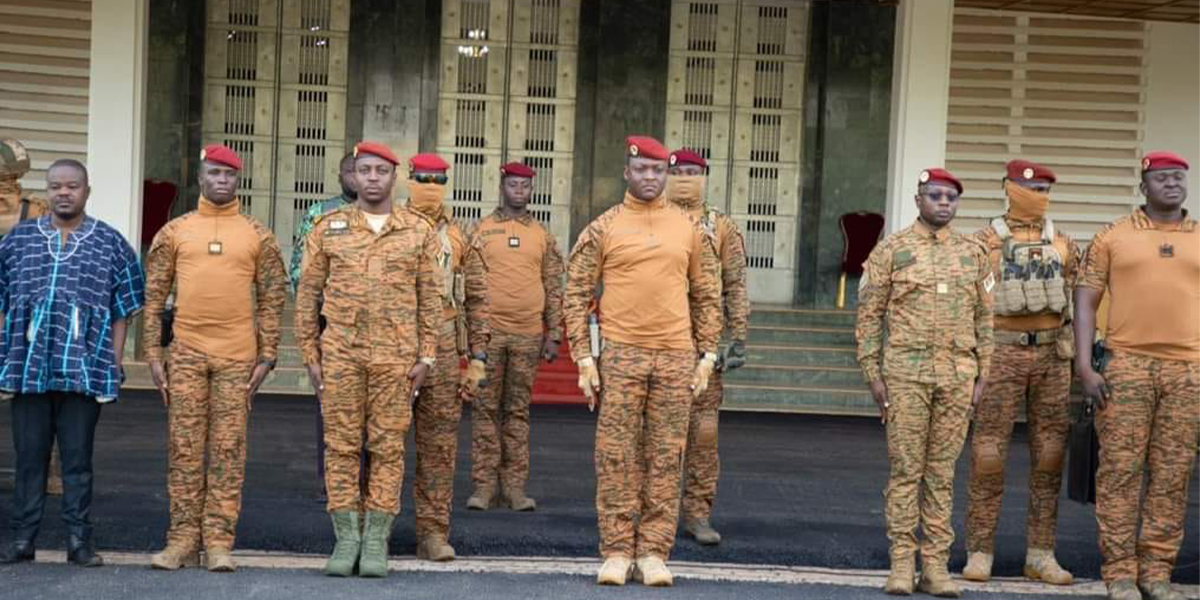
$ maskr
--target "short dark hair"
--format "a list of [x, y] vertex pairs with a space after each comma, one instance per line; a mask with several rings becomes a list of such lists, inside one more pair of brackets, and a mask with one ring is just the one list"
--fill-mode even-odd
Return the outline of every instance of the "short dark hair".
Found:
[[346, 152], [339, 161], [339, 166], [348, 160], [352, 160], [356, 158], [355, 152]]
[[65, 167], [76, 169], [83, 175], [84, 183], [86, 186], [89, 182], [89, 175], [87, 169], [84, 164], [77, 160], [68, 158], [59, 158], [52, 162], [46, 170], [47, 176], [53, 169]]

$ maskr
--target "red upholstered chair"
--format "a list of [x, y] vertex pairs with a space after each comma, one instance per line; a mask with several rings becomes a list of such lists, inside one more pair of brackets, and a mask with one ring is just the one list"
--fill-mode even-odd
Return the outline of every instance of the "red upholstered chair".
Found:
[[169, 221], [172, 206], [177, 196], [178, 190], [177, 186], [169, 181], [146, 179], [144, 183], [143, 192], [143, 214], [141, 234], [141, 243], [143, 247], [147, 247], [151, 244], [156, 233]]
[[844, 239], [844, 249], [837, 298], [837, 308], [845, 308], [845, 288], [848, 274], [862, 276], [863, 270], [862, 265], [882, 236], [885, 222], [884, 216], [879, 213], [859, 212], [843, 214], [838, 220]]

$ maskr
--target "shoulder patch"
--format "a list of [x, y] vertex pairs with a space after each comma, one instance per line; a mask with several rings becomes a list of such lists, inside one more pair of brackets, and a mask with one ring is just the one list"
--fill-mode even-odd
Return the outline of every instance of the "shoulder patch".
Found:
[[982, 283], [985, 293], [991, 293], [995, 285], [995, 277], [994, 272], [989, 272], [988, 276], [984, 279], [983, 284]]
[[911, 265], [916, 262], [916, 257], [910, 250], [906, 249], [895, 250], [892, 256], [892, 269], [897, 270]]

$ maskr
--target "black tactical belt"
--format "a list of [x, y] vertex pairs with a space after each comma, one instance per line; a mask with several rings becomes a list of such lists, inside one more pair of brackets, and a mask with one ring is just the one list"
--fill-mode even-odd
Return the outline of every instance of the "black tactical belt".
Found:
[[1008, 344], [1024, 346], [1036, 346], [1052, 344], [1057, 341], [1059, 328], [1025, 332], [1020, 332], [1000, 330], [994, 331], [994, 342], [1000, 344]]

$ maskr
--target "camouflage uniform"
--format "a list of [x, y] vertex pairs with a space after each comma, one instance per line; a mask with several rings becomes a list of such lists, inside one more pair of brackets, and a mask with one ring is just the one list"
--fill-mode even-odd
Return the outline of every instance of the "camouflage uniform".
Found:
[[[531, 214], [511, 218], [498, 209], [478, 225], [476, 233], [489, 268], [490, 322], [492, 333], [488, 349], [487, 378], [489, 385], [481, 389], [472, 406], [472, 477], [477, 495], [490, 499], [497, 491], [497, 478], [506, 497], [515, 492], [524, 493], [529, 471], [529, 410], [534, 379], [543, 348], [543, 326], [549, 338], [557, 341], [561, 339], [563, 263], [554, 238]], [[517, 301], [523, 315], [499, 314], [497, 294], [513, 286], [542, 297], [541, 310], [534, 304]], [[512, 261], [506, 255], [519, 255]]]
[[[171, 522], [167, 535], [169, 546], [230, 550], [233, 546], [240, 507], [246, 455], [246, 431], [249, 408], [246, 387], [256, 363], [276, 360], [281, 320], [287, 292], [286, 275], [276, 240], [269, 229], [250, 215], [229, 215], [236, 232], [225, 236], [248, 236], [243, 240], [224, 238], [225, 250], [214, 255], [209, 248], [212, 229], [196, 224], [206, 218], [203, 198], [201, 209], [172, 220], [154, 237], [146, 261], [146, 304], [142, 343], [149, 361], [163, 361], [161, 317], [166, 298], [177, 283], [189, 279], [194, 290], [218, 274], [238, 282], [221, 291], [236, 294], [252, 286], [254, 293], [253, 326], [257, 358], [206, 351], [196, 340], [186, 339], [177, 331], [191, 308], [184, 300], [177, 300], [177, 330], [168, 359], [169, 429], [170, 465], [168, 483]], [[246, 332], [234, 330], [227, 338], [236, 338]], [[203, 229], [201, 240], [192, 230]], [[233, 296], [232, 302], [242, 302], [241, 296]]]
[[[1129, 314], [1125, 306], [1136, 303], [1122, 294], [1131, 292], [1192, 310], [1200, 296], [1200, 230], [1193, 219], [1186, 219], [1174, 230], [1160, 229], [1140, 210], [1107, 226], [1096, 235], [1085, 259], [1079, 285], [1094, 290], [1108, 290], [1111, 299], [1107, 340], [1112, 354], [1103, 375], [1111, 391], [1105, 407], [1097, 413], [1096, 422], [1100, 445], [1099, 467], [1096, 477], [1096, 506], [1103, 579], [1110, 584], [1122, 580], [1135, 580], [1143, 586], [1169, 580], [1183, 539], [1188, 491], [1200, 433], [1200, 359], [1195, 353], [1196, 331], [1179, 331], [1172, 322], [1165, 326], [1178, 338], [1140, 339], [1131, 341], [1144, 346], [1127, 349], [1113, 328], [1131, 317], [1137, 326], [1164, 316], [1156, 312]], [[1169, 269], [1181, 274], [1154, 281], [1155, 290], [1138, 284], [1138, 280]], [[1173, 350], [1172, 355], [1193, 355], [1189, 360], [1156, 356], [1164, 346]], [[1144, 471], [1148, 474], [1144, 500], [1141, 493]], [[1168, 255], [1160, 244], [1174, 246]]]
[[[600, 307], [607, 328], [599, 363], [601, 380], [600, 409], [595, 441], [596, 503], [602, 557], [649, 558], [667, 559], [673, 546], [678, 519], [681, 471], [692, 397], [690, 388], [698, 353], [715, 353], [720, 332], [720, 305], [715, 258], [697, 225], [681, 210], [660, 199], [645, 203], [627, 196], [623, 203], [606, 211], [581, 233], [568, 262], [568, 281], [564, 295], [564, 314], [573, 359], [577, 363], [590, 356], [587, 314], [599, 281], [605, 282]], [[608, 304], [619, 296], [638, 298], [640, 289], [659, 289], [662, 302], [686, 301], [682, 349], [674, 341], [638, 338], [639, 331], [626, 331], [620, 325], [623, 309]], [[653, 282], [636, 276], [639, 266], [660, 260], [665, 268]], [[616, 340], [619, 335], [640, 339], [636, 344]]]
[[[975, 380], [987, 380], [992, 354], [992, 316], [990, 292], [992, 284], [986, 251], [977, 241], [946, 228], [934, 232], [920, 221], [886, 238], [870, 253], [861, 282], [856, 332], [859, 363], [868, 382], [882, 379], [887, 385], [890, 407], [887, 412], [887, 435], [891, 469], [885, 496], [887, 526], [893, 564], [911, 559], [918, 548], [916, 528], [923, 523], [922, 561], [926, 566], [944, 569], [954, 537], [951, 521], [954, 467], [966, 436]], [[886, 322], [887, 345], [883, 333]]]
[[420, 391], [415, 404], [415, 437], [417, 457], [414, 486], [414, 499], [416, 511], [416, 533], [418, 540], [437, 539], [448, 540], [449, 534], [458, 431], [462, 410], [462, 402], [459, 396], [460, 360], [464, 355], [486, 352], [489, 340], [486, 269], [478, 239], [472, 240], [465, 226], [441, 212], [433, 219], [409, 207], [409, 214], [424, 221], [433, 230], [437, 247], [435, 258], [439, 280], [440, 314], [436, 364]]
[[[715, 499], [719, 474], [718, 441], [719, 407], [723, 399], [722, 373], [714, 371], [706, 391], [693, 401], [690, 412], [682, 500], [682, 515], [684, 519], [709, 519]], [[705, 232], [705, 238], [718, 258], [718, 277], [721, 287], [724, 322], [731, 340], [746, 340], [750, 308], [746, 288], [746, 259], [742, 234], [732, 218], [708, 207], [699, 220]]]
[[[1074, 355], [1074, 338], [1070, 323], [1070, 306], [1059, 312], [1048, 309], [1038, 314], [1006, 317], [996, 314], [995, 319], [995, 347], [989, 379], [973, 419], [974, 427], [971, 439], [972, 462], [966, 522], [968, 552], [993, 553], [994, 537], [1003, 492], [1004, 466], [1014, 423], [1022, 404], [1027, 402], [1027, 415], [1030, 434], [1031, 474], [1026, 538], [1029, 548], [1054, 550], [1058, 500], [1070, 421], [1069, 389], [1071, 380], [1071, 360]], [[1066, 299], [1072, 297], [1078, 264], [1078, 248], [1068, 235], [1056, 231], [1053, 241], [1063, 263], [1062, 279]], [[1000, 279], [1002, 239], [993, 226], [988, 226], [975, 235], [988, 249], [994, 280]], [[1042, 223], [1025, 224], [1004, 216], [1015, 241], [1023, 243], [1040, 241], [1043, 236]]]
[[[330, 513], [360, 510], [359, 470], [364, 427], [367, 435], [367, 450], [370, 454], [367, 498], [361, 504], [365, 510], [397, 515], [404, 470], [404, 439], [412, 417], [411, 390], [407, 373], [422, 357], [434, 357], [438, 315], [434, 261], [438, 248], [437, 239], [425, 222], [397, 207], [378, 234], [372, 232], [359, 208], [350, 204], [321, 217], [306, 240], [301, 278], [297, 296], [296, 331], [305, 364], [321, 364], [324, 390], [320, 396], [325, 427], [327, 509]], [[328, 321], [325, 330], [319, 333], [318, 316]]]

